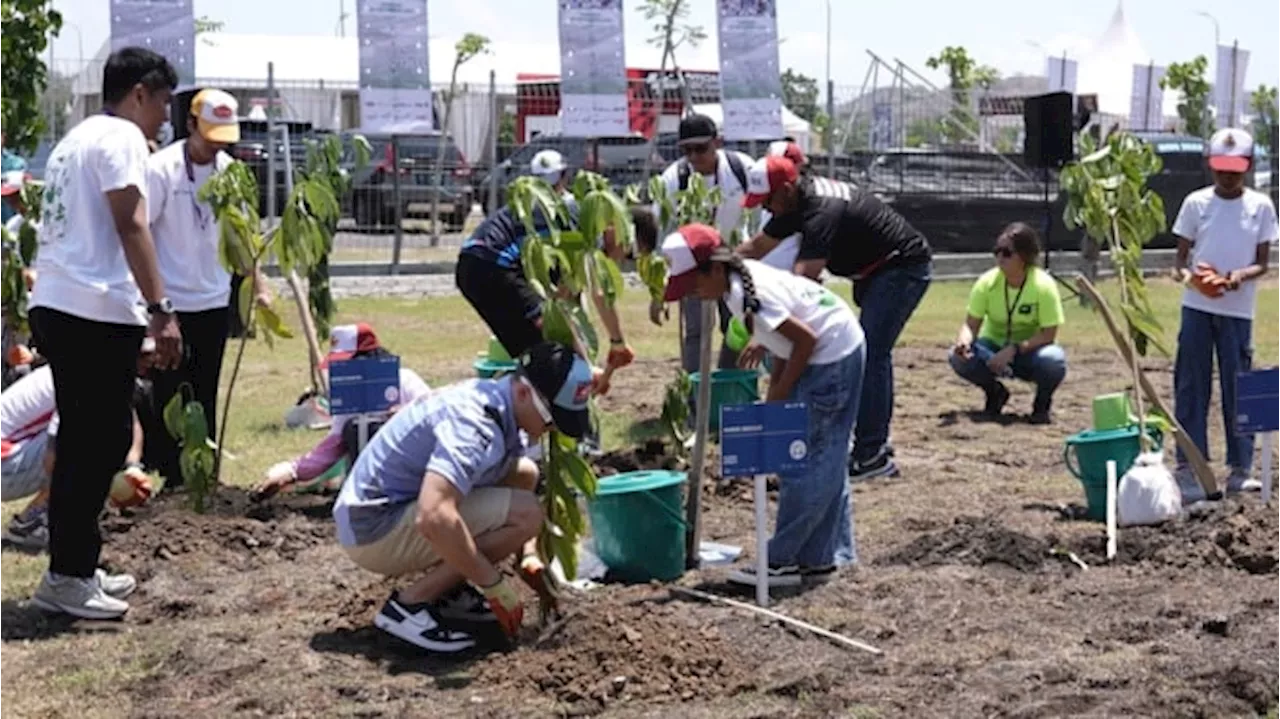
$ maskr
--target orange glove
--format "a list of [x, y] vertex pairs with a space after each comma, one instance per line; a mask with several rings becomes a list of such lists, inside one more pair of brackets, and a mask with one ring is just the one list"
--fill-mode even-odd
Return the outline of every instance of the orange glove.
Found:
[[592, 373], [592, 394], [602, 396], [607, 394], [611, 385], [611, 377], [614, 368], [610, 367], [608, 369], [602, 370], [598, 368], [593, 368]]
[[625, 343], [619, 344], [614, 344], [609, 351], [607, 358], [606, 366], [613, 369], [618, 369], [627, 366], [633, 362], [635, 358], [635, 354], [631, 347]]
[[500, 625], [509, 637], [515, 637], [519, 631], [523, 618], [523, 606], [518, 595], [512, 586], [507, 581], [503, 575], [496, 583], [488, 587], [483, 587], [482, 591], [486, 598]]
[[551, 578], [547, 573], [544, 563], [535, 555], [526, 555], [521, 560], [519, 566], [519, 575], [522, 581], [538, 594], [541, 612], [544, 618], [548, 615], [558, 613], [558, 600], [549, 585]]
[[9, 364], [14, 367], [30, 364], [34, 361], [34, 355], [27, 346], [20, 344], [16, 344], [10, 348], [6, 359]]
[[111, 504], [117, 508], [134, 507], [141, 505], [150, 499], [155, 490], [150, 477], [141, 468], [135, 467], [129, 467], [117, 473], [113, 478], [109, 495]]
[[1222, 277], [1211, 264], [1201, 262], [1196, 265], [1195, 271], [1191, 274], [1190, 281], [1191, 286], [1207, 297], [1214, 298], [1220, 297], [1224, 294], [1227, 282], [1226, 278]]

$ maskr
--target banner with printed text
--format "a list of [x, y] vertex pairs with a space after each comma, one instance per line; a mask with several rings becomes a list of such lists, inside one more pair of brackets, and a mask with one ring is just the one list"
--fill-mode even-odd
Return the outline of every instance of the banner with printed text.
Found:
[[176, 70], [179, 78], [179, 90], [195, 86], [195, 29], [192, 0], [111, 0], [110, 34], [112, 52], [127, 47], [142, 47], [163, 55]]
[[775, 0], [717, 0], [721, 92], [724, 118], [722, 132], [726, 140], [771, 140], [785, 136], [782, 119], [782, 90], [780, 78]]
[[428, 63], [427, 0], [357, 0], [357, 13], [359, 56], [360, 128], [367, 132], [424, 132], [434, 129], [432, 95]]
[[1213, 85], [1214, 103], [1217, 114], [1216, 124], [1219, 128], [1235, 126], [1241, 119], [1248, 104], [1249, 94], [1245, 89], [1245, 78], [1249, 60], [1250, 52], [1237, 46], [1220, 45], [1217, 49], [1217, 55], [1215, 69], [1215, 81]]
[[1129, 125], [1129, 130], [1160, 130], [1163, 126], [1163, 91], [1159, 85], [1166, 73], [1166, 68], [1152, 64], [1134, 64], [1133, 73]]
[[624, 50], [623, 0], [559, 0], [559, 40], [561, 63], [561, 129], [564, 135], [586, 137], [622, 136], [629, 133], [627, 85]]

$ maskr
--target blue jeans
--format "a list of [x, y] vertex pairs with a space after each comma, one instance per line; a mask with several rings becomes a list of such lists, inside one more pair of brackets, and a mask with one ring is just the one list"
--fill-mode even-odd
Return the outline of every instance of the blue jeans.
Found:
[[[1209, 313], [1183, 306], [1174, 373], [1176, 419], [1208, 461], [1210, 457], [1207, 438], [1207, 418], [1210, 402], [1215, 352], [1217, 358], [1226, 444], [1226, 460], [1230, 467], [1248, 472], [1252, 464], [1254, 441], [1253, 435], [1236, 436], [1236, 391], [1237, 373], [1252, 369], [1252, 321]], [[1177, 465], [1185, 467], [1187, 460], [1180, 447], [1177, 452]]]
[[861, 308], [860, 319], [866, 338], [866, 365], [863, 396], [859, 407], [852, 456], [855, 461], [864, 462], [876, 457], [888, 444], [894, 394], [892, 350], [908, 320], [924, 296], [931, 281], [932, 262], [887, 268], [860, 282], [855, 290]]
[[798, 381], [789, 400], [806, 402], [809, 422], [807, 466], [804, 471], [781, 475], [775, 532], [768, 545], [769, 562], [776, 566], [818, 567], [856, 563], [856, 549], [853, 531], [852, 499], [848, 483], [847, 456], [848, 439], [859, 410], [865, 360], [865, 347], [860, 347], [849, 356], [831, 364], [809, 366]]
[[[1037, 389], [1032, 411], [1046, 411], [1050, 408], [1053, 394], [1064, 379], [1067, 371], [1065, 351], [1059, 345], [1051, 344], [1039, 348], [1033, 352], [1017, 355], [1011, 364], [1012, 373], [1015, 378], [1034, 383]], [[983, 338], [973, 343], [971, 358], [961, 359], [952, 352], [949, 356], [951, 366], [958, 375], [987, 392], [992, 391], [999, 380], [986, 364], [1002, 348], [995, 341]]]

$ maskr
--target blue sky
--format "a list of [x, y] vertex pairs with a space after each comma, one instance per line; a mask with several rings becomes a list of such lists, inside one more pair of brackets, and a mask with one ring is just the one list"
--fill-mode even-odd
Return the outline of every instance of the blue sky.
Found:
[[[981, 61], [1006, 73], [1043, 74], [1045, 50], [1081, 57], [1105, 30], [1116, 7], [1116, 0], [969, 0], [901, 0], [897, 2], [858, 0], [830, 0], [832, 19], [831, 67], [838, 97], [860, 88], [869, 65], [868, 48], [888, 60], [899, 58], [942, 85], [946, 78], [923, 68], [926, 57], [947, 45], [963, 45]], [[1156, 64], [1185, 60], [1201, 53], [1209, 55], [1212, 73], [1214, 22], [1196, 13], [1207, 9], [1217, 17], [1224, 45], [1236, 40], [1252, 53], [1245, 81], [1250, 89], [1261, 83], [1275, 86], [1280, 75], [1277, 29], [1280, 25], [1280, 4], [1275, 0], [1239, 0], [1224, 4], [1200, 0], [1127, 0], [1123, 6], [1129, 23]], [[494, 41], [494, 55], [477, 59], [463, 71], [464, 79], [486, 81], [490, 67], [497, 71], [499, 83], [512, 83], [517, 71], [559, 72], [555, 0], [429, 0], [429, 29], [432, 45], [431, 73], [435, 82], [447, 82], [449, 47], [466, 31], [482, 32]], [[226, 22], [225, 32], [272, 35], [335, 35], [338, 27], [340, 0], [194, 0], [195, 14]], [[825, 80], [826, 0], [779, 0], [780, 65]], [[54, 0], [69, 24], [53, 48], [60, 67], [77, 59], [82, 41], [84, 56], [91, 56], [107, 38], [109, 0]], [[683, 66], [693, 69], [716, 69], [714, 0], [691, 0], [691, 22], [703, 25], [710, 37], [697, 48], [683, 48], [678, 55]], [[624, 0], [627, 62], [630, 67], [657, 66], [658, 52], [644, 42], [650, 31], [639, 11], [640, 0]], [[345, 0], [348, 34], [355, 34], [355, 0]]]

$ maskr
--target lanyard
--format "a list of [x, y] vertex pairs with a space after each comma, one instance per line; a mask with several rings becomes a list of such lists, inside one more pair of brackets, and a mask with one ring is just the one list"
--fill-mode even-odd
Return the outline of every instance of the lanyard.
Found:
[[208, 226], [208, 219], [205, 214], [201, 204], [197, 197], [198, 188], [196, 184], [194, 167], [189, 148], [189, 142], [183, 142], [183, 157], [186, 176], [190, 185], [190, 196], [193, 208], [196, 218], [201, 230], [206, 230]]
[[1006, 331], [1005, 346], [1010, 345], [1013, 331], [1012, 324], [1012, 319], [1023, 292], [1030, 279], [1030, 272], [1027, 272], [1022, 283], [1014, 297], [1012, 305], [1009, 302], [1009, 295], [1008, 291], [1009, 287], [1007, 277], [1005, 278], [1004, 291], [1004, 298], [1006, 313]]

